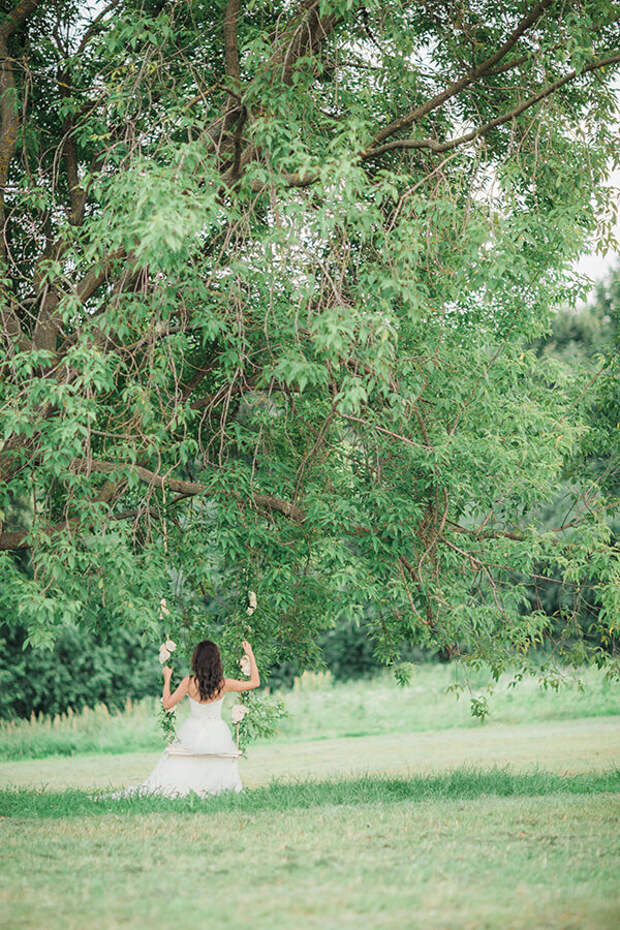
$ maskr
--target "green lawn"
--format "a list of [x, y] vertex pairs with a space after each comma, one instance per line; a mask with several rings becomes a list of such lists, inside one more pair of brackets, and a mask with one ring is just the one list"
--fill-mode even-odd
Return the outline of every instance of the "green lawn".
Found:
[[104, 930], [202, 926], [288, 930], [292, 927], [330, 929], [353, 926], [365, 928], [533, 928], [616, 929], [620, 916], [616, 892], [620, 862], [617, 825], [620, 806], [617, 794], [568, 795], [559, 793], [535, 797], [454, 799], [333, 804], [288, 809], [163, 811], [128, 816], [122, 812], [49, 819], [11, 818], [3, 822], [3, 865], [0, 882], [0, 927], [6, 930], [41, 927], [47, 930]]
[[[470, 718], [464, 705], [445, 693], [451, 671], [427, 666], [409, 689], [399, 689], [387, 680], [336, 687], [308, 678], [286, 696], [290, 715], [276, 741], [252, 746], [242, 764], [244, 793], [213, 798], [113, 800], [106, 796], [108, 787], [140, 782], [162, 750], [149, 703], [131, 707], [124, 716], [112, 718], [103, 711], [53, 723], [40, 722], [3, 729], [4, 761], [0, 762], [0, 824], [4, 855], [0, 878], [0, 930], [107, 930], [225, 925], [233, 930], [295, 928], [398, 930], [508, 929], [613, 930], [620, 924], [617, 877], [620, 872], [620, 705], [617, 687], [588, 671], [584, 693], [574, 686], [555, 695], [527, 683], [518, 693], [500, 686], [492, 718], [484, 724]], [[147, 738], [131, 742], [141, 727], [148, 730]], [[53, 750], [77, 753], [35, 758]]]
[[[365, 773], [413, 774], [442, 772], [464, 765], [487, 769], [494, 766], [510, 766], [512, 771], [528, 772], [538, 767], [551, 772], [572, 774], [606, 770], [620, 762], [620, 717], [601, 717], [522, 724], [498, 724], [489, 722], [471, 727], [408, 733], [385, 733], [363, 737], [343, 737], [323, 740], [281, 741], [249, 747], [247, 758], [241, 761], [242, 780], [246, 786], [255, 787], [269, 783], [271, 779], [319, 779], [332, 776], [358, 776]], [[86, 754], [69, 757], [0, 762], [0, 785], [45, 787], [55, 790], [64, 788], [117, 787], [141, 782], [154, 765], [160, 753], [125, 753], [118, 754]]]

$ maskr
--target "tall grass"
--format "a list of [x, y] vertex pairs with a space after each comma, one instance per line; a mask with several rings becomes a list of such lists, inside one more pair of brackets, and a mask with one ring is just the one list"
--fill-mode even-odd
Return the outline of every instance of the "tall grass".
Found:
[[[330, 683], [329, 675], [305, 675], [296, 680], [294, 688], [285, 697], [288, 716], [281, 722], [279, 733], [281, 739], [313, 739], [366, 735], [387, 732], [394, 733], [480, 726], [480, 720], [471, 715], [470, 698], [486, 692], [484, 686], [488, 679], [483, 670], [466, 672], [456, 663], [416, 666], [409, 686], [401, 689], [387, 673], [372, 680], [337, 684]], [[536, 678], [525, 679], [513, 688], [510, 684], [511, 676], [501, 677], [489, 699], [489, 723], [529, 723], [551, 719], [571, 719], [579, 717], [620, 714], [620, 684], [608, 680], [600, 670], [586, 667], [577, 675], [566, 670], [557, 692], [541, 686]], [[463, 688], [459, 693], [450, 689]]]
[[[459, 699], [449, 689], [463, 682], [463, 672], [457, 665], [421, 665], [415, 668], [410, 686], [402, 688], [386, 673], [373, 679], [340, 684], [333, 682], [328, 675], [307, 674], [296, 680], [293, 690], [278, 693], [284, 699], [288, 716], [281, 721], [276, 741], [295, 741], [480, 726], [480, 721], [471, 715], [468, 696], [478, 694], [485, 680], [482, 673], [476, 673]], [[161, 750], [163, 740], [157, 721], [159, 698], [128, 702], [121, 713], [112, 712], [103, 704], [76, 714], [71, 712], [52, 718], [43, 718], [0, 723], [0, 761], [84, 753], [117, 753]], [[542, 689], [535, 679], [527, 679], [512, 689], [508, 676], [500, 680], [490, 701], [490, 723], [530, 723], [547, 720], [620, 714], [620, 685], [607, 680], [602, 672], [588, 667], [576, 678], [567, 677], [558, 692]], [[177, 708], [178, 723], [183, 720], [189, 710], [183, 701]], [[235, 700], [231, 695], [226, 704]]]
[[150, 751], [162, 747], [162, 736], [156, 717], [160, 702], [151, 698], [132, 702], [129, 698], [122, 713], [112, 711], [102, 702], [91, 708], [84, 708], [80, 713], [68, 712], [52, 717], [32, 717], [28, 720], [0, 722], [0, 760], [42, 758], [52, 755], [73, 755], [79, 753], [114, 753], [126, 751]]
[[202, 799], [195, 795], [174, 799], [152, 796], [141, 796], [130, 798], [113, 798], [109, 792], [97, 794], [73, 789], [57, 792], [28, 788], [0, 790], [0, 815], [7, 817], [49, 818], [121, 813], [142, 814], [161, 811], [217, 813], [223, 811], [254, 813], [261, 811], [284, 811], [316, 807], [448, 800], [472, 800], [484, 797], [532, 797], [552, 794], [587, 795], [620, 792], [620, 770], [567, 776], [540, 771], [524, 774], [513, 773], [506, 768], [494, 768], [483, 771], [468, 766], [437, 775], [408, 777], [363, 776], [356, 778], [280, 782], [275, 780], [268, 786], [245, 790], [240, 794], [229, 792], [213, 797]]

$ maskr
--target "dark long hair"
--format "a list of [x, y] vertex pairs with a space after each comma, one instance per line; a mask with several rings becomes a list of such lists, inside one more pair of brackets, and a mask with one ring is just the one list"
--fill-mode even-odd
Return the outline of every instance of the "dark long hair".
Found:
[[201, 700], [205, 701], [216, 697], [221, 689], [223, 681], [223, 670], [219, 648], [213, 641], [205, 640], [198, 643], [193, 652], [191, 664], [192, 672], [197, 684]]

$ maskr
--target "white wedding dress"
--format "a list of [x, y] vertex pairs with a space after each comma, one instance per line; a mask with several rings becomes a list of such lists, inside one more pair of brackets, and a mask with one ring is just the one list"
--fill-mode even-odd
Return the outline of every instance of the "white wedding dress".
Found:
[[174, 740], [166, 749], [146, 781], [123, 792], [123, 796], [150, 794], [158, 794], [169, 797], [185, 796], [193, 792], [202, 797], [230, 790], [241, 792], [242, 785], [238, 770], [238, 751], [228, 726], [221, 716], [224, 697], [203, 704], [187, 695], [190, 705], [190, 717], [181, 724]]

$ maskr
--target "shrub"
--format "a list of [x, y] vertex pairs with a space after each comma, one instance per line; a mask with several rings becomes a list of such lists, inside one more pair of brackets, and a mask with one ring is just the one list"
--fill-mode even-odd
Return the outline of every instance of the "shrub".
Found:
[[22, 627], [10, 628], [5, 624], [0, 624], [0, 651], [3, 660], [0, 670], [0, 720], [43, 714], [58, 715], [70, 708], [76, 711], [103, 702], [112, 707], [121, 708], [129, 697], [134, 699], [157, 693], [161, 685], [160, 669], [154, 652], [144, 648], [133, 633], [117, 631], [106, 634], [91, 634], [67, 625], [62, 629], [52, 650], [31, 648], [23, 649], [26, 632]]

